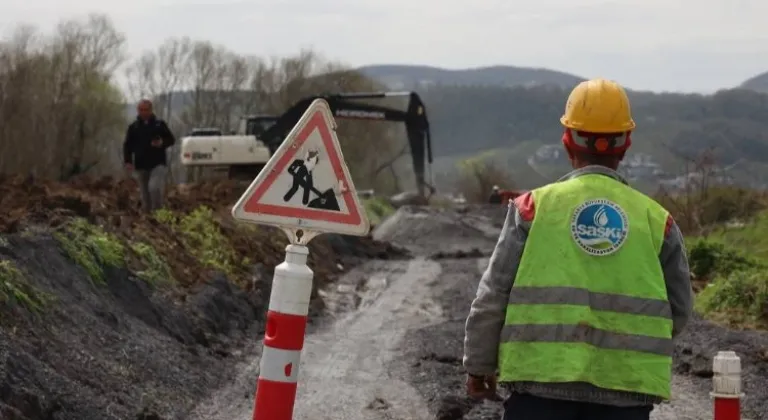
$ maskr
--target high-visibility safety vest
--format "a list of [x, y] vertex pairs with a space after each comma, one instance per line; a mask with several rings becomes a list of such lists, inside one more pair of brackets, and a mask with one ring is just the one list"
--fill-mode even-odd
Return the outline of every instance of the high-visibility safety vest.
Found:
[[536, 209], [509, 301], [499, 349], [499, 381], [504, 382], [530, 381], [541, 383], [586, 382], [604, 389], [651, 395], [669, 399], [673, 345], [671, 308], [668, 300], [659, 254], [663, 242], [668, 212], [656, 202], [613, 178], [600, 174], [588, 174], [539, 188], [532, 192]]

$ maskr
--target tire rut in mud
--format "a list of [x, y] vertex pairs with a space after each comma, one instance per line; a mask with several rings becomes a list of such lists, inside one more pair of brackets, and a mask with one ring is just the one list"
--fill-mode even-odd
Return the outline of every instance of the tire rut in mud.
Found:
[[[358, 420], [362, 415], [369, 420], [404, 419], [421, 419], [428, 415], [428, 409], [419, 396], [401, 376], [392, 374], [385, 368], [390, 360], [400, 357], [404, 331], [441, 319], [442, 313], [430, 302], [430, 288], [441, 275], [439, 263], [417, 258], [408, 262], [406, 271], [396, 275], [384, 276], [377, 274], [378, 278], [389, 279], [365, 299], [359, 309], [345, 314], [326, 330], [309, 336], [305, 345], [302, 367], [303, 382], [300, 389], [294, 418], [298, 420]], [[365, 407], [375, 407], [374, 411]]]

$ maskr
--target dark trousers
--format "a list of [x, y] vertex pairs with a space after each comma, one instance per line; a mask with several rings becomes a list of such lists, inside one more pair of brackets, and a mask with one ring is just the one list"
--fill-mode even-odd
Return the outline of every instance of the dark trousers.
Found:
[[619, 407], [588, 403], [541, 398], [525, 394], [512, 394], [504, 404], [505, 410], [503, 420], [649, 420], [653, 406], [641, 407]]
[[140, 189], [142, 207], [145, 212], [150, 213], [163, 207], [166, 183], [167, 167], [163, 165], [159, 165], [149, 170], [136, 170]]

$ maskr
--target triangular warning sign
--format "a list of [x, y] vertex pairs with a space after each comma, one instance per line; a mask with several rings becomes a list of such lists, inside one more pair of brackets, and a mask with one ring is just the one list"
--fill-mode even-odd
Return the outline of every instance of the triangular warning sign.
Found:
[[370, 228], [366, 213], [360, 203], [335, 132], [336, 125], [331, 110], [324, 99], [315, 99], [269, 161], [232, 209], [232, 216], [238, 220], [295, 229], [362, 236], [366, 235]]

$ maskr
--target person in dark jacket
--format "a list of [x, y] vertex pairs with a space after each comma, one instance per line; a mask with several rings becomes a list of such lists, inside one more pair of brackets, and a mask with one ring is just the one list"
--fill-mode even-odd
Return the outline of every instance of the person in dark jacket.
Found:
[[502, 197], [500, 193], [500, 190], [498, 186], [494, 185], [490, 196], [489, 197], [489, 201], [488, 199], [489, 204], [501, 204], [502, 202]]
[[174, 145], [176, 140], [173, 134], [165, 122], [154, 115], [151, 101], [144, 99], [137, 106], [137, 118], [127, 129], [124, 145], [124, 157], [125, 167], [129, 174], [136, 173], [140, 189], [143, 211], [149, 212], [162, 208], [163, 204], [167, 170], [167, 162], [166, 149]]

